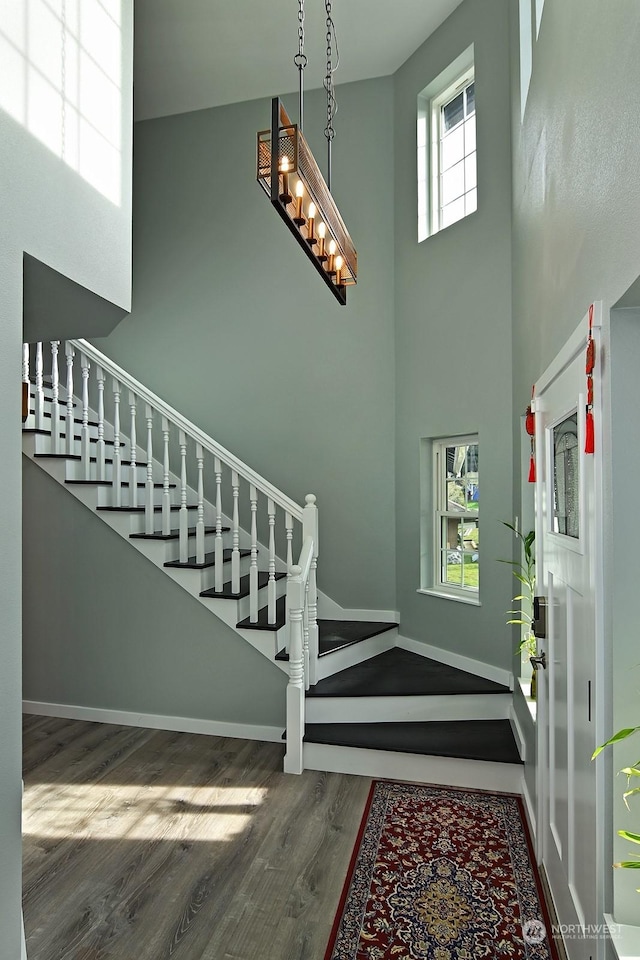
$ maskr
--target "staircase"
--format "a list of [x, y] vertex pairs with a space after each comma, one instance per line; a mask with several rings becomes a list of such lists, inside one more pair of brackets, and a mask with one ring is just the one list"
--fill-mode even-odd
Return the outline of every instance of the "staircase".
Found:
[[[398, 624], [382, 620], [371, 610], [365, 620], [335, 619], [336, 606], [317, 591], [318, 513], [315, 496], [308, 494], [303, 505], [297, 504], [178, 413], [85, 340], [67, 342], [61, 357], [60, 342], [24, 346], [22, 379], [28, 400], [23, 427], [23, 452], [170, 578], [288, 676], [285, 772], [298, 773], [307, 768], [427, 780], [458, 785], [520, 790], [521, 760], [510, 723], [511, 695], [507, 687], [398, 647]], [[333, 612], [333, 619], [320, 617], [324, 607]]]

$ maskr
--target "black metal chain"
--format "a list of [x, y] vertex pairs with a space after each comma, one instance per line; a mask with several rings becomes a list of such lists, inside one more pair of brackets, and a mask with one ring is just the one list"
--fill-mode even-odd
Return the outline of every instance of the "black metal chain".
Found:
[[[330, 142], [335, 137], [335, 131], [333, 125], [333, 119], [337, 112], [337, 103], [333, 81], [333, 74], [338, 67], [339, 56], [334, 22], [332, 18], [332, 7], [331, 0], [325, 0], [326, 20], [326, 42], [327, 70], [323, 85], [327, 94], [327, 124], [324, 131], [326, 139]], [[336, 65], [333, 67], [333, 46], [335, 46], [336, 56]]]
[[[333, 81], [333, 75], [339, 64], [339, 54], [335, 26], [332, 16], [332, 7], [331, 0], [325, 0], [326, 22], [326, 40], [327, 70], [323, 85], [327, 94], [327, 124], [324, 131], [327, 142], [327, 185], [331, 190], [332, 152], [332, 142], [335, 136], [335, 130], [333, 126], [333, 120], [338, 110]], [[334, 46], [336, 59], [335, 66], [333, 64], [333, 48]]]
[[307, 58], [304, 52], [304, 42], [305, 38], [304, 27], [304, 20], [305, 16], [304, 9], [304, 0], [298, 0], [298, 51], [294, 58], [294, 63], [298, 69], [299, 73], [299, 126], [301, 131], [303, 127], [303, 72], [307, 64]]

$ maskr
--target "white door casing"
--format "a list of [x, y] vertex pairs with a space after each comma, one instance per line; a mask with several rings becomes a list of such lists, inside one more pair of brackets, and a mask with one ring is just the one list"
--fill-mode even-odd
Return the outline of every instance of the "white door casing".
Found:
[[[598, 429], [602, 421], [595, 406], [596, 453], [585, 454], [585, 432], [587, 316], [536, 385], [536, 563], [537, 593], [547, 599], [546, 639], [538, 639], [538, 654], [545, 653], [548, 668], [538, 670], [537, 747], [537, 854], [547, 876], [570, 960], [594, 960], [603, 956], [601, 867], [598, 852], [600, 836], [604, 830], [598, 795], [598, 766], [590, 761], [597, 742], [596, 712], [603, 697], [597, 683], [603, 600], [601, 470]], [[594, 305], [594, 337], [598, 360], [601, 304]], [[596, 399], [601, 382], [594, 371]]]

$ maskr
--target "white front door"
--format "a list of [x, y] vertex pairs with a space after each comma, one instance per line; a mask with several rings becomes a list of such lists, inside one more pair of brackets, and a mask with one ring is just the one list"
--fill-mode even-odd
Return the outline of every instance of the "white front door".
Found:
[[587, 323], [582, 325], [536, 386], [536, 465], [537, 469], [536, 550], [537, 593], [546, 599], [546, 638], [538, 640], [538, 653], [546, 656], [546, 669], [538, 668], [538, 809], [537, 813], [538, 855], [548, 879], [569, 960], [595, 960], [598, 955], [598, 887], [596, 861], [597, 808], [596, 801], [596, 765], [590, 762], [595, 747], [596, 659], [596, 609], [602, 598], [602, 585], [597, 558], [599, 512], [596, 503], [596, 458], [585, 452], [585, 424], [586, 382], [585, 363]]

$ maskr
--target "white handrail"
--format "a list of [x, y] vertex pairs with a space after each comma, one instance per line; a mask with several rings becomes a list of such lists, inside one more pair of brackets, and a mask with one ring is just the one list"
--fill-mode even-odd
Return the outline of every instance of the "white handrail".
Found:
[[118, 379], [121, 383], [187, 434], [194, 440], [225, 463], [229, 467], [238, 473], [300, 522], [303, 516], [303, 508], [275, 487], [271, 483], [210, 437], [194, 424], [156, 395], [117, 364], [87, 341], [83, 339], [68, 341], [88, 356], [92, 358], [105, 370]]

